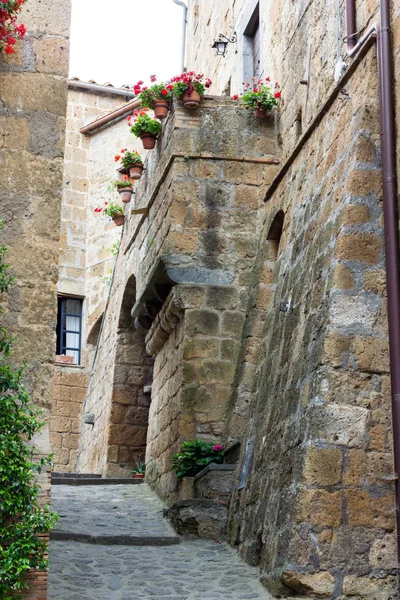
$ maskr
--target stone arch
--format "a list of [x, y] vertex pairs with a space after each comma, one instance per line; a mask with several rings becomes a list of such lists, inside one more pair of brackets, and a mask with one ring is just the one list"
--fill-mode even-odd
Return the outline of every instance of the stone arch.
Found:
[[136, 299], [136, 279], [132, 274], [126, 283], [117, 320], [118, 327], [115, 354], [115, 359], [108, 445], [107, 466], [108, 474], [114, 476], [127, 476], [138, 461], [144, 461], [145, 456], [149, 406], [151, 398], [151, 386], [153, 366], [153, 359], [146, 353], [144, 335], [135, 329], [131, 311]]

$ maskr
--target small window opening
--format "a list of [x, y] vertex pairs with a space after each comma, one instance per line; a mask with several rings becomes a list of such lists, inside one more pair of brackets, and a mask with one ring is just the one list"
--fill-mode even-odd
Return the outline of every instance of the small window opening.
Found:
[[57, 355], [63, 355], [72, 357], [72, 364], [80, 365], [81, 361], [81, 349], [82, 327], [82, 308], [83, 300], [80, 298], [64, 297], [58, 297], [57, 341]]
[[261, 68], [261, 54], [260, 31], [260, 26], [259, 5], [258, 3], [244, 31], [243, 40], [243, 81], [251, 83], [252, 77], [256, 79], [260, 78], [263, 74]]
[[272, 261], [276, 261], [279, 255], [280, 248], [280, 244], [282, 235], [284, 219], [284, 213], [281, 209], [276, 215], [271, 225], [267, 238], [269, 242], [268, 247], [268, 259]]

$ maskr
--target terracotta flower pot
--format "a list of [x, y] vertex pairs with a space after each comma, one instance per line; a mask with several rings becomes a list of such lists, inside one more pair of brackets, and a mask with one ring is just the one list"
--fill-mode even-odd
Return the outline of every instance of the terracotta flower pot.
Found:
[[112, 217], [112, 219], [114, 222], [116, 226], [121, 226], [124, 224], [124, 220], [125, 218], [124, 214], [117, 214]]
[[136, 164], [129, 167], [129, 177], [132, 179], [137, 180], [141, 178], [143, 170], [143, 164], [141, 163], [136, 163]]
[[133, 477], [135, 479], [142, 479], [140, 480], [144, 479], [145, 475], [146, 474], [134, 474]]
[[166, 100], [159, 100], [161, 99], [154, 101], [153, 105], [153, 109], [155, 117], [160, 120], [162, 120], [166, 118], [168, 114], [169, 106], [169, 102]]
[[123, 187], [118, 190], [119, 194], [120, 194], [120, 198], [123, 203], [128, 203], [130, 202], [133, 191], [133, 188], [131, 187]]
[[190, 93], [186, 92], [183, 96], [183, 104], [185, 108], [189, 108], [190, 109], [198, 107], [200, 105], [201, 97], [199, 93], [194, 90]]
[[254, 116], [258, 118], [269, 118], [270, 114], [264, 109], [259, 109], [254, 111]]
[[154, 149], [156, 142], [156, 136], [153, 135], [149, 133], [145, 133], [140, 136], [142, 141], [143, 147], [144, 149], [149, 150], [150, 150]]

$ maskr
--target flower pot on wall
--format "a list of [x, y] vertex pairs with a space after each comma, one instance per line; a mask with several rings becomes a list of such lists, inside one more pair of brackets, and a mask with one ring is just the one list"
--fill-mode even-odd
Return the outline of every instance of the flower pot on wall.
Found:
[[153, 108], [154, 114], [157, 119], [162, 120], [166, 118], [168, 114], [169, 106], [169, 105], [168, 101], [164, 100], [156, 100], [153, 104]]
[[120, 195], [120, 198], [123, 203], [128, 203], [131, 201], [131, 197], [133, 192], [133, 188], [131, 187], [127, 187], [123, 188], [120, 188], [118, 191]]
[[143, 165], [142, 163], [138, 163], [129, 167], [129, 175], [130, 179], [132, 179], [137, 180], [141, 178], [143, 170]]
[[116, 226], [122, 226], [124, 223], [125, 216], [122, 214], [117, 214], [112, 217], [112, 219], [114, 222]]
[[258, 118], [269, 118], [270, 114], [264, 109], [259, 109], [254, 111], [254, 116]]
[[185, 108], [189, 108], [190, 109], [198, 107], [200, 105], [201, 97], [199, 93], [194, 90], [191, 93], [185, 92], [183, 96], [183, 104]]
[[144, 133], [139, 137], [141, 137], [143, 148], [147, 150], [151, 150], [154, 149], [156, 142], [156, 136], [153, 135], [149, 133]]
[[146, 475], [141, 473], [137, 473], [133, 475], [133, 479], [143, 480], [145, 476]]

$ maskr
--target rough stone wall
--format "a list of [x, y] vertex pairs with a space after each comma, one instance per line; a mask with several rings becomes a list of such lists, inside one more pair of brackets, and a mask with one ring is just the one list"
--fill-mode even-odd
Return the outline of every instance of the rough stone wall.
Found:
[[[252, 127], [254, 123], [246, 112], [229, 99], [206, 99], [202, 112], [189, 114], [176, 106], [154, 151], [148, 157], [145, 171], [132, 204], [126, 208], [126, 220], [108, 308], [101, 337], [97, 369], [92, 376], [85, 411], [96, 413], [97, 427], [85, 429], [80, 450], [80, 469], [95, 465], [104, 472], [112, 467], [101, 456], [111, 426], [109, 413], [115, 391], [111, 385], [116, 336], [116, 321], [130, 277], [136, 278], [136, 295], [129, 304], [145, 314], [154, 299], [158, 297], [157, 267], [167, 274], [170, 286], [177, 282], [176, 290], [191, 284], [198, 287], [196, 300], [179, 301], [183, 323], [175, 328], [177, 321], [168, 314], [156, 318], [146, 340], [147, 352], [154, 357], [157, 376], [153, 381], [150, 431], [147, 438], [152, 450], [147, 456], [149, 480], [163, 496], [171, 498], [176, 491], [176, 481], [169, 471], [170, 455], [177, 450], [178, 433], [180, 440], [196, 437], [219, 440], [222, 433], [224, 414], [232, 380], [243, 318], [244, 292], [257, 248], [258, 206], [261, 199], [259, 186], [272, 181], [279, 161], [272, 156], [275, 150], [274, 122], [262, 124], [263, 136]], [[166, 354], [183, 330], [184, 350], [177, 348], [165, 363]], [[206, 360], [212, 348], [216, 353], [216, 361]], [[185, 410], [178, 409], [180, 404], [185, 405]], [[184, 363], [178, 367], [181, 355]], [[114, 386], [126, 384], [114, 381]], [[202, 394], [196, 391], [203, 386]], [[167, 341], [169, 333], [174, 337]]]
[[[16, 53], [8, 57], [1, 55], [0, 62], [0, 216], [5, 225], [1, 232], [1, 241], [7, 243], [10, 249], [8, 259], [15, 277], [15, 286], [11, 291], [6, 309], [5, 324], [16, 338], [12, 360], [17, 364], [26, 361], [26, 385], [36, 405], [44, 409], [44, 417], [48, 423], [51, 406], [55, 349], [55, 328], [57, 309], [56, 289], [59, 240], [65, 121], [67, 106], [67, 89], [66, 78], [68, 69], [70, 4], [69, 0], [30, 2], [24, 9], [20, 19], [28, 29], [27, 37], [16, 45]], [[24, 598], [43, 600], [47, 597], [47, 573], [28, 573], [29, 591], [24, 593]], [[47, 424], [34, 441], [39, 455], [50, 453], [49, 429]], [[42, 502], [48, 503], [50, 496], [49, 474], [43, 473], [40, 479]]]
[[[304, 130], [317, 114], [330, 91], [335, 85], [335, 69], [340, 55], [337, 49], [337, 37], [340, 37], [340, 54], [345, 61], [346, 47], [342, 40], [346, 36], [345, 15], [345, 1], [331, 2], [316, 0], [294, 2], [290, 0], [259, 0], [260, 28], [260, 77], [270, 76], [273, 83], [279, 81], [283, 92], [280, 104], [279, 129], [284, 157], [290, 153]], [[219, 94], [226, 91], [230, 94], [241, 93], [244, 75], [244, 53], [248, 52], [244, 38], [245, 29], [257, 4], [257, 0], [223, 0], [216, 5], [209, 2], [198, 2], [192, 0], [189, 4], [187, 64], [189, 68], [210, 76], [213, 81], [211, 93]], [[357, 3], [357, 30], [362, 30], [376, 19], [377, 0], [361, 0]], [[219, 33], [226, 35], [236, 30], [238, 40], [236, 44], [229, 44], [226, 57], [216, 56], [210, 48]], [[300, 81], [309, 78], [309, 86], [302, 85]]]
[[[257, 260], [256, 282], [264, 281], [258, 274], [266, 270], [271, 289], [265, 304], [265, 323], [259, 344], [259, 364], [252, 389], [250, 418], [243, 441], [254, 436], [252, 466], [245, 488], [235, 492], [231, 503], [230, 538], [249, 562], [260, 564], [263, 583], [274, 592], [289, 595], [294, 590], [310, 597], [366, 597], [386, 599], [397, 597], [397, 561], [395, 545], [395, 506], [392, 459], [390, 393], [384, 273], [382, 205], [376, 63], [372, 50], [347, 85], [352, 102], [344, 103], [337, 99], [267, 203], [264, 228]], [[277, 211], [282, 209], [287, 227], [282, 235], [275, 263], [270, 262], [271, 239], [267, 237]], [[291, 301], [287, 315], [279, 311], [279, 303]], [[237, 423], [232, 419], [231, 435]], [[249, 310], [250, 327], [253, 316]]]

